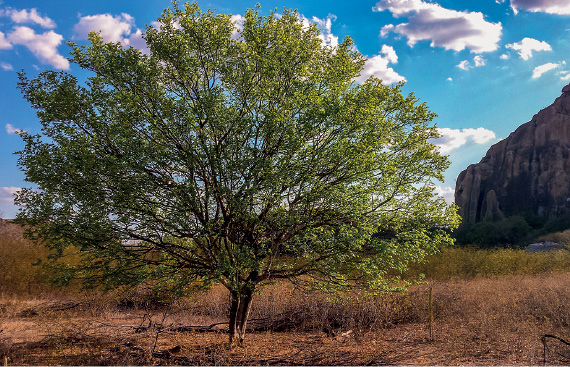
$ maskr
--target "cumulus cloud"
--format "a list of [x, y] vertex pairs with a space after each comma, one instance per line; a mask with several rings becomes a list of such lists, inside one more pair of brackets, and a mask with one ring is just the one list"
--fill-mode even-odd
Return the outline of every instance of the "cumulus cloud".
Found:
[[443, 197], [445, 201], [449, 204], [453, 203], [455, 200], [454, 196], [455, 192], [455, 190], [453, 187], [449, 187], [435, 186], [434, 192], [438, 195]]
[[[15, 26], [8, 33], [0, 32], [0, 50], [5, 49], [13, 49], [15, 45], [21, 45], [27, 47], [41, 62], [63, 70], [69, 69], [69, 61], [58, 53], [57, 48], [61, 43], [63, 38], [60, 34], [56, 33], [52, 30], [39, 34], [31, 28], [27, 26]], [[27, 24], [38, 25], [43, 28], [51, 29], [56, 27], [55, 21], [46, 16], [42, 16], [38, 13], [37, 8], [17, 10], [10, 8], [0, 9], [0, 17], [5, 17], [10, 19], [11, 25], [18, 24]], [[1, 63], [0, 66], [3, 70], [12, 70], [12, 66], [6, 63]]]
[[456, 66], [459, 68], [463, 70], [468, 70], [470, 68], [470, 64], [468, 60], [463, 60]]
[[319, 36], [323, 43], [329, 46], [335, 47], [339, 44], [338, 40], [338, 36], [334, 35], [331, 30], [332, 26], [332, 22], [336, 20], [336, 15], [329, 14], [326, 19], [321, 19], [317, 17], [313, 16], [311, 20], [315, 23], [319, 29], [321, 33]]
[[426, 2], [419, 0], [381, 0], [373, 8], [374, 12], [388, 10], [397, 18], [402, 17], [408, 17], [408, 23], [403, 23], [396, 25], [391, 24], [384, 26], [381, 30], [381, 36], [386, 36], [390, 31], [406, 36], [411, 47], [420, 40], [431, 40], [431, 47], [441, 47], [457, 51], [468, 48], [471, 52], [478, 53], [495, 51], [498, 47], [502, 31], [502, 23], [492, 23], [485, 20], [483, 14], [479, 12], [465, 12], [447, 9], [436, 3]]
[[468, 60], [464, 60], [460, 62], [457, 66], [459, 68], [463, 70], [468, 70], [473, 67], [479, 67], [483, 66], [487, 63], [481, 55], [476, 55], [473, 59], [473, 66]]
[[3, 62], [0, 62], [0, 68], [5, 71], [11, 71], [13, 70], [13, 66], [11, 64]]
[[21, 190], [21, 188], [19, 187], [0, 187], [0, 201], [2, 202], [6, 202], [13, 203], [14, 197], [14, 196], [17, 192]]
[[239, 14], [235, 14], [230, 17], [230, 20], [234, 23], [234, 27], [232, 35], [232, 39], [237, 39], [240, 35], [240, 34], [243, 29], [243, 24], [245, 21], [245, 17]]
[[506, 54], [502, 54], [500, 57], [501, 60], [505, 60], [509, 59], [509, 55]]
[[455, 149], [465, 145], [468, 141], [472, 141], [477, 144], [484, 144], [496, 138], [495, 132], [484, 128], [480, 127], [476, 129], [470, 128], [462, 129], [438, 128], [438, 132], [442, 135], [438, 138], [430, 141], [437, 146], [442, 154], [446, 154]]
[[25, 26], [19, 26], [14, 28], [14, 30], [8, 34], [7, 39], [10, 42], [15, 45], [23, 45], [29, 49], [41, 62], [51, 65], [56, 68], [64, 70], [69, 69], [69, 61], [58, 53], [57, 48], [62, 42], [63, 37], [51, 30], [41, 34], [36, 34], [34, 30]]
[[516, 15], [520, 9], [526, 10], [532, 12], [540, 12], [552, 14], [566, 15], [570, 15], [570, 0], [511, 0], [511, 7]]
[[478, 55], [473, 58], [474, 63], [475, 67], [480, 67], [485, 65], [486, 63], [485, 61], [481, 55]]
[[143, 34], [141, 30], [137, 29], [134, 33], [130, 34], [129, 37], [123, 40], [123, 45], [132, 47], [142, 51], [148, 54], [149, 52], [148, 47], [144, 38], [143, 39]]
[[9, 134], [21, 134], [19, 133], [25, 132], [25, 130], [16, 128], [11, 124], [6, 124], [5, 129], [6, 127], [6, 132]]
[[[308, 18], [302, 15], [300, 20], [304, 28], [308, 29], [311, 24], [315, 24], [320, 32], [319, 38], [322, 40], [323, 45], [335, 47], [339, 44], [338, 40], [339, 40], [338, 36], [334, 35], [332, 32], [332, 23], [337, 19], [336, 15], [330, 14], [324, 19], [322, 19], [315, 16]], [[236, 25], [241, 27], [242, 23]]]
[[126, 47], [133, 47], [147, 54], [149, 53], [148, 47], [143, 37], [143, 32], [138, 28], [133, 32], [135, 25], [134, 17], [126, 13], [114, 16], [107, 13], [80, 17], [79, 22], [74, 27], [74, 38], [79, 39], [87, 39], [90, 32], [94, 32], [99, 33], [104, 42], [108, 42], [119, 43]]
[[131, 29], [134, 25], [134, 18], [128, 14], [122, 13], [121, 15], [115, 16], [108, 14], [104, 14], [92, 15], [81, 17], [78, 23], [74, 27], [74, 37], [80, 39], [87, 39], [89, 32], [99, 32], [105, 42], [119, 42], [122, 44], [126, 43], [131, 32]]
[[401, 76], [392, 68], [387, 65], [391, 64], [395, 64], [399, 61], [397, 55], [393, 47], [384, 44], [381, 49], [381, 55], [374, 56], [368, 59], [365, 64], [360, 76], [355, 80], [358, 82], [362, 82], [372, 76], [382, 80], [386, 84], [390, 84], [402, 81], [406, 81], [405, 77]]
[[545, 73], [551, 70], [555, 69], [559, 67], [564, 63], [559, 64], [557, 63], [548, 63], [541, 65], [534, 68], [532, 76], [533, 79], [536, 79], [540, 77]]
[[36, 8], [19, 10], [8, 8], [0, 10], [0, 16], [9, 17], [13, 22], [19, 24], [28, 23], [39, 24], [42, 28], [51, 29], [55, 28], [56, 26], [55, 22], [47, 16], [43, 17], [38, 13]]
[[9, 49], [13, 48], [12, 44], [6, 39], [6, 35], [2, 32], [0, 30], [0, 50], [3, 49]]
[[544, 41], [539, 41], [535, 39], [526, 37], [523, 40], [517, 43], [508, 44], [504, 47], [517, 50], [520, 56], [523, 60], [528, 60], [532, 55], [533, 51], [551, 51], [552, 49], [548, 43]]

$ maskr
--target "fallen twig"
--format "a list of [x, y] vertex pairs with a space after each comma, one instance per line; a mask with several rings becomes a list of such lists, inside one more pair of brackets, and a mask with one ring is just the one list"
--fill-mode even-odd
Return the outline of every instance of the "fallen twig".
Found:
[[[546, 342], [547, 338], [555, 339], [565, 345], [570, 346], [570, 342], [567, 341], [557, 336], [548, 334], [546, 334], [542, 336], [541, 340], [543, 344], [543, 354], [544, 352], [543, 359], [543, 365], [546, 365], [547, 343]], [[555, 352], [558, 356], [562, 357], [570, 361], [570, 357], [557, 352]]]

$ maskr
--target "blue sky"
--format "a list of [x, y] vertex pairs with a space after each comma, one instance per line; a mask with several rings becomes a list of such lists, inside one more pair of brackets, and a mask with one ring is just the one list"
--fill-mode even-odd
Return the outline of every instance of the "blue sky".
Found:
[[[404, 80], [406, 93], [412, 92], [438, 114], [435, 121], [443, 136], [437, 142], [442, 153], [449, 154], [452, 164], [438, 190], [448, 199], [452, 199], [456, 176], [469, 164], [478, 162], [490, 146], [503, 138], [559, 96], [561, 88], [570, 82], [570, 60], [565, 61], [570, 52], [570, 0], [386, 0], [324, 1], [276, 0], [228, 1], [197, 1], [202, 9], [215, 9], [220, 13], [233, 14], [238, 26], [244, 11], [259, 2], [263, 14], [286, 8], [298, 9], [306, 21], [316, 22], [323, 34], [323, 42], [333, 45], [350, 35], [359, 51], [369, 59], [363, 71], [363, 78], [373, 74], [388, 84]], [[100, 31], [104, 39], [143, 49], [145, 25], [152, 23], [169, 4], [170, 0], [103, 0], [91, 1], [51, 0], [0, 0], [0, 212], [4, 218], [13, 218], [17, 210], [13, 204], [13, 193], [27, 184], [17, 166], [17, 157], [13, 153], [23, 147], [18, 131], [39, 132], [40, 126], [35, 114], [16, 88], [18, 71], [23, 70], [31, 77], [44, 70], [53, 69], [79, 73], [78, 67], [68, 62], [69, 47], [64, 44], [68, 39], [82, 44], [88, 31]]]

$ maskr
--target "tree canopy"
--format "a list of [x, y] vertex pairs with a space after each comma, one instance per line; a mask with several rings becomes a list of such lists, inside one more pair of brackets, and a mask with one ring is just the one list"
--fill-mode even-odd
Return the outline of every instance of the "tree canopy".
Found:
[[[390, 87], [373, 77], [360, 84], [354, 83], [366, 61], [348, 38], [335, 47], [324, 44], [315, 25], [307, 25], [295, 10], [261, 17], [257, 8], [248, 10], [241, 30], [226, 15], [200, 11], [196, 3], [165, 10], [155, 26], [148, 26], [145, 37], [149, 54], [113, 43], [104, 43], [99, 35], [91, 33], [89, 46], [72, 45], [72, 63], [90, 73], [86, 81], [65, 72], [46, 71], [31, 79], [21, 73], [19, 87], [36, 112], [43, 126], [41, 134], [22, 134], [26, 144], [18, 161], [28, 180], [37, 187], [21, 190], [16, 201], [20, 206], [19, 221], [31, 225], [29, 235], [52, 249], [51, 264], [59, 267], [57, 280], [63, 283], [78, 276], [89, 286], [111, 287], [152, 281], [157, 287], [181, 293], [222, 283], [231, 292], [230, 339], [243, 341], [252, 295], [266, 283], [284, 278], [308, 289], [331, 291], [363, 289], [378, 293], [402, 284], [393, 275], [452, 241], [448, 231], [457, 225], [456, 211], [433, 192], [433, 179], [440, 179], [449, 162], [428, 140], [439, 135], [432, 121], [435, 115], [413, 95], [403, 96], [401, 83]], [[79, 253], [82, 261], [72, 264], [64, 260], [71, 249]]]

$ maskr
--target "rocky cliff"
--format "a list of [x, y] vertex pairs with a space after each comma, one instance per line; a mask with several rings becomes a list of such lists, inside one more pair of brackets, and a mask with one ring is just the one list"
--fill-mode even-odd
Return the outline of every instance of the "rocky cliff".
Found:
[[458, 176], [455, 192], [455, 200], [464, 223], [473, 223], [485, 220], [497, 220], [506, 216], [518, 215], [550, 218], [570, 213], [570, 85], [567, 85], [553, 104], [537, 113], [531, 120], [518, 128], [505, 139], [492, 146], [478, 164], [471, 165]]

